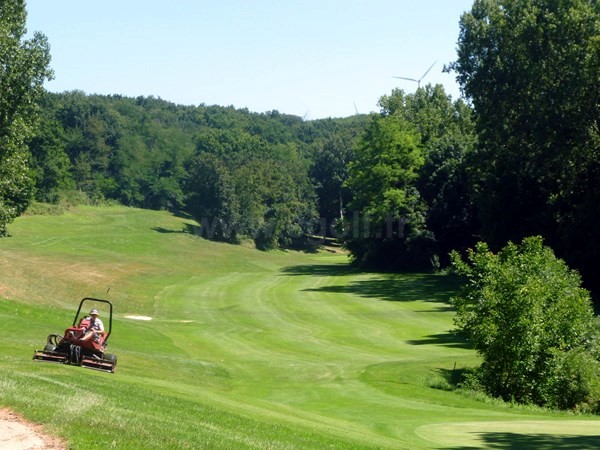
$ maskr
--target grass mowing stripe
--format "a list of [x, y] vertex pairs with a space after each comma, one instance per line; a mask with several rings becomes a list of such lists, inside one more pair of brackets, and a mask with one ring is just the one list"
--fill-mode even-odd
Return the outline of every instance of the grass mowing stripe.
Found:
[[[10, 406], [32, 420], [43, 422], [76, 447], [156, 448], [434, 448], [459, 446], [475, 432], [462, 424], [490, 422], [486, 442], [474, 440], [474, 445], [487, 446], [494, 436], [507, 440], [507, 431], [492, 425], [537, 420], [562, 421], [570, 416], [526, 407], [516, 407], [443, 390], [456, 362], [459, 369], [477, 363], [476, 354], [448, 332], [453, 317], [446, 300], [457, 286], [447, 277], [425, 274], [392, 274], [362, 273], [346, 266], [344, 256], [277, 251], [265, 253], [248, 248], [209, 242], [182, 231], [190, 221], [164, 213], [120, 207], [101, 208], [85, 207], [61, 217], [21, 217], [9, 228], [14, 237], [0, 240], [0, 295], [13, 300], [0, 300], [0, 349], [0, 404]], [[32, 349], [41, 347], [48, 332], [61, 331], [70, 322], [79, 298], [86, 296], [103, 297], [109, 286], [117, 315], [109, 349], [120, 357], [117, 373], [112, 375], [77, 368], [31, 362]], [[99, 412], [78, 414], [78, 404], [87, 393]], [[442, 424], [452, 428], [454, 422], [459, 434], [445, 440]], [[154, 317], [146, 323], [123, 318], [124, 314]], [[514, 443], [523, 443], [520, 429], [515, 427]], [[98, 444], [93, 428], [103, 426]], [[427, 440], [428, 429], [436, 435], [436, 441]]]

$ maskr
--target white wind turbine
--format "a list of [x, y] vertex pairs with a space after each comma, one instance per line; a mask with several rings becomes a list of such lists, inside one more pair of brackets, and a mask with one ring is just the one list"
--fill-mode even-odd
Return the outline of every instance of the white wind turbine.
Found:
[[429, 68], [422, 76], [422, 77], [418, 79], [403, 77], [398, 76], [394, 76], [394, 78], [406, 80], [416, 82], [418, 86], [419, 89], [420, 87], [420, 83], [426, 76], [433, 67], [437, 62], [436, 60]]

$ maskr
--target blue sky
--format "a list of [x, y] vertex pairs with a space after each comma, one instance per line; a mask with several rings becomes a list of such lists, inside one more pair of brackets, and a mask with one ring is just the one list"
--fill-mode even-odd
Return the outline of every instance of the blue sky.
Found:
[[341, 117], [378, 110], [377, 101], [396, 87], [412, 93], [416, 88], [416, 83], [393, 78], [394, 75], [419, 79], [434, 61], [438, 61], [422, 83], [442, 84], [454, 99], [460, 95], [453, 74], [442, 74], [443, 65], [455, 59], [460, 15], [471, 7], [473, 0], [374, 0], [364, 1], [302, 0], [227, 0], [215, 1], [193, 0], [109, 0], [97, 1], [67, 0], [27, 0], [28, 31], [42, 31], [49, 38], [55, 79], [45, 85], [50, 91], [81, 90], [87, 93], [155, 96], [180, 104], [231, 105], [257, 112], [275, 110], [308, 118]]

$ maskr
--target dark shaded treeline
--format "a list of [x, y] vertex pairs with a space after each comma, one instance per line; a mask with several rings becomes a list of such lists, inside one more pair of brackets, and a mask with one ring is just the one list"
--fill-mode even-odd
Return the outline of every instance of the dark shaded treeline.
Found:
[[456, 61], [448, 67], [455, 72], [463, 93], [474, 109], [479, 142], [471, 171], [475, 201], [479, 210], [481, 238], [497, 251], [508, 241], [519, 242], [524, 236], [541, 235], [559, 256], [581, 272], [587, 285], [598, 288], [600, 284], [597, 272], [600, 267], [600, 236], [598, 232], [600, 193], [600, 91], [600, 3], [595, 0], [474, 0], [471, 10], [461, 16]]

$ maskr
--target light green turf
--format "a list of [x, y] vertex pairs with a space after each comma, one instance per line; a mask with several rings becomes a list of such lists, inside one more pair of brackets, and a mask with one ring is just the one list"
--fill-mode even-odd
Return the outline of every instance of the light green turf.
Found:
[[[12, 407], [30, 419], [46, 424], [48, 430], [66, 438], [73, 448], [483, 448], [509, 448], [512, 443], [521, 448], [564, 448], [572, 444], [583, 448], [600, 441], [600, 421], [587, 417], [551, 413], [531, 408], [511, 407], [442, 390], [451, 371], [478, 364], [474, 352], [448, 332], [453, 316], [447, 302], [456, 285], [441, 275], [360, 273], [349, 268], [344, 255], [288, 252], [260, 252], [249, 248], [209, 242], [190, 233], [194, 222], [168, 214], [121, 207], [99, 208], [83, 207], [61, 216], [20, 217], [9, 229], [13, 237], [0, 240], [0, 405]], [[32, 350], [43, 347], [46, 334], [61, 331], [70, 321], [80, 298], [87, 296], [107, 298], [114, 302], [116, 314], [109, 350], [119, 356], [118, 373], [107, 374], [80, 368], [31, 362]], [[151, 316], [153, 321], [131, 320], [128, 315]], [[566, 421], [572, 421], [573, 434], [564, 433]]]

